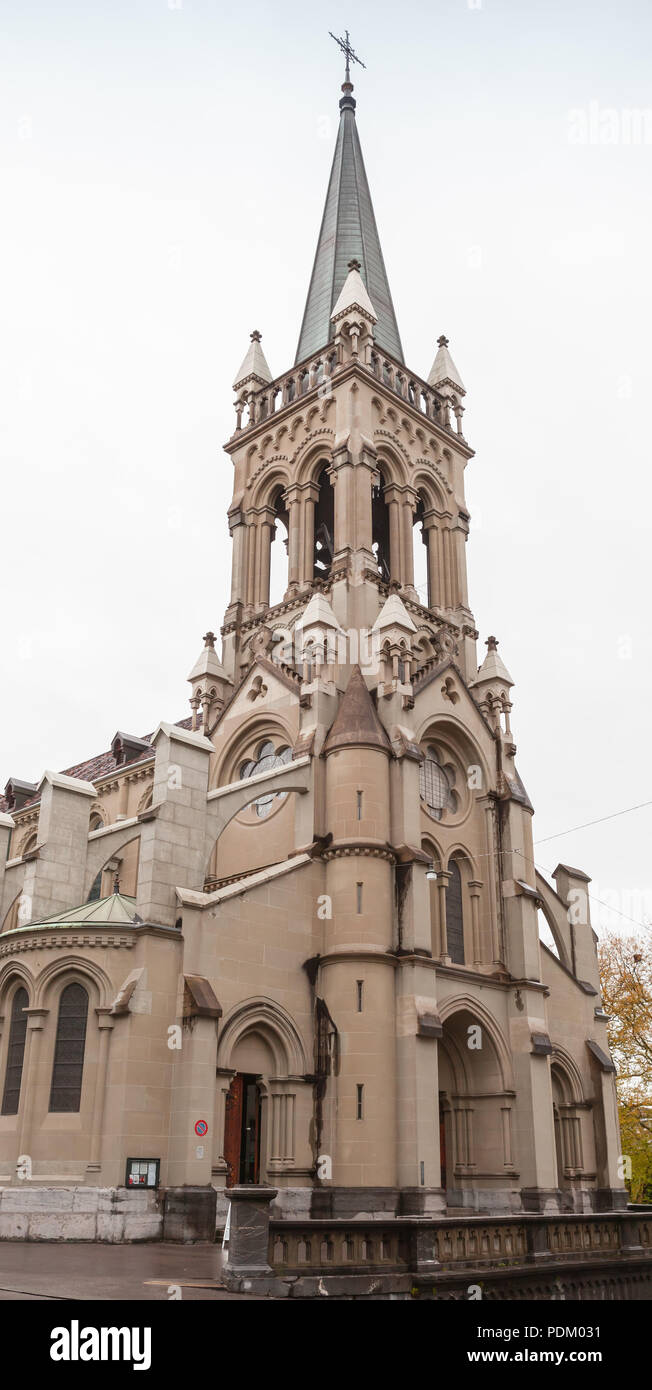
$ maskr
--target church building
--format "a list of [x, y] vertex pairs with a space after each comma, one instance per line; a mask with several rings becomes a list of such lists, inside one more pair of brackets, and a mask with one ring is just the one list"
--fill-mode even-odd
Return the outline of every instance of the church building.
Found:
[[[222, 1230], [231, 1188], [261, 1193], [275, 1222], [486, 1217], [611, 1213], [625, 1208], [613, 1065], [609, 1053], [585, 871], [560, 863], [550, 883], [534, 865], [532, 802], [518, 772], [512, 716], [514, 684], [495, 636], [478, 634], [467, 588], [466, 553], [470, 527], [464, 476], [474, 457], [465, 427], [465, 388], [445, 335], [418, 374], [405, 360], [361, 149], [348, 56], [335, 151], [294, 364], [273, 375], [257, 330], [234, 377], [235, 430], [224, 446], [233, 466], [231, 587], [219, 638], [209, 629], [188, 678], [190, 715], [180, 672], [178, 723], [152, 721], [147, 735], [106, 730], [107, 751], [30, 783], [10, 767], [0, 808], [0, 1238], [181, 1239]], [[425, 583], [415, 580], [414, 528], [423, 544]], [[270, 593], [280, 562], [286, 567], [280, 594]]]

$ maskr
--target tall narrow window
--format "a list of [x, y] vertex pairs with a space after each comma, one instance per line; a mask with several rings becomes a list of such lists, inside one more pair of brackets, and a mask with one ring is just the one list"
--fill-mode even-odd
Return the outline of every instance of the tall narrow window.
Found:
[[451, 860], [448, 867], [450, 876], [446, 891], [446, 920], [448, 953], [453, 963], [464, 964], [464, 947], [462, 885], [459, 867], [455, 860]]
[[357, 791], [357, 818], [359, 822], [362, 818], [362, 801], [363, 795], [362, 791]]
[[356, 1089], [356, 1117], [359, 1121], [363, 1119], [363, 1096], [364, 1088], [362, 1084], [357, 1084]]
[[361, 979], [356, 982], [357, 1006], [357, 1012], [363, 1012], [363, 987], [364, 983]]
[[63, 990], [60, 1001], [57, 1028], [49, 1108], [50, 1112], [79, 1112], [80, 1106], [88, 1006], [88, 993], [80, 984], [72, 983]]
[[362, 913], [362, 906], [363, 886], [362, 882], [358, 882], [356, 885], [357, 913], [360, 914]]
[[5, 1081], [1, 1114], [6, 1115], [14, 1115], [18, 1114], [26, 1037], [27, 1019], [24, 1012], [29, 1003], [27, 991], [21, 987], [15, 992], [12, 1004]]

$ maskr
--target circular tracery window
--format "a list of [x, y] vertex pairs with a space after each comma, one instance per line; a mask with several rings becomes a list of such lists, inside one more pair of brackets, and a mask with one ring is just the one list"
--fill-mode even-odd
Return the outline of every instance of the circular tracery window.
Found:
[[[276, 750], [272, 741], [267, 740], [260, 744], [254, 757], [243, 762], [240, 768], [240, 779], [247, 779], [257, 775], [285, 765], [292, 760], [292, 749], [287, 746], [281, 746]], [[283, 798], [287, 793], [276, 792], [272, 793], [264, 793], [251, 804], [251, 808], [259, 818], [263, 818], [269, 814], [275, 800]]]
[[439, 751], [432, 745], [428, 745], [424, 758], [420, 766], [420, 796], [428, 812], [434, 819], [441, 820], [445, 811], [455, 812], [458, 808], [458, 797], [454, 790], [455, 772], [451, 764], [443, 765]]

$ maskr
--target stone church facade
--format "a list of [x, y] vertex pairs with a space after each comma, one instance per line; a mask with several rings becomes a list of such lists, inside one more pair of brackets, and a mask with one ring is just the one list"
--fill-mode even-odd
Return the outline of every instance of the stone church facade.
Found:
[[[189, 676], [191, 716], [140, 738], [118, 731], [108, 752], [31, 784], [11, 775], [0, 814], [0, 1236], [49, 1235], [126, 1239], [214, 1231], [232, 1188], [270, 1192], [275, 1220], [588, 1214], [625, 1208], [616, 1102], [584, 872], [559, 864], [552, 885], [534, 867], [531, 803], [518, 773], [511, 719], [513, 683], [491, 636], [482, 655], [467, 590], [465, 470], [474, 456], [463, 425], [465, 389], [443, 336], [427, 378], [405, 364], [359, 143], [351, 82], [342, 88], [339, 133], [296, 362], [273, 378], [256, 332], [235, 379], [236, 427], [225, 448], [233, 463], [232, 584], [220, 645], [211, 631]], [[273, 547], [286, 535], [286, 583], [281, 601], [269, 603]], [[415, 587], [413, 533], [417, 525], [426, 550], [427, 590]]]

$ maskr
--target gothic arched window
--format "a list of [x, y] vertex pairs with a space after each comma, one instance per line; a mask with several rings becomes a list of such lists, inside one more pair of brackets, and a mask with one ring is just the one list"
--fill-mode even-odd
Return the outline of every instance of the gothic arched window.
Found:
[[448, 955], [453, 963], [465, 964], [464, 943], [463, 917], [462, 884], [460, 870], [457, 863], [453, 858], [448, 865], [449, 878], [446, 889], [446, 920]]
[[[280, 746], [277, 750], [271, 740], [265, 740], [259, 746], [253, 759], [246, 760], [240, 767], [240, 779], [246, 779], [285, 765], [292, 760], [292, 749], [287, 746]], [[269, 814], [274, 800], [286, 794], [278, 792], [268, 793], [263, 792], [252, 804], [258, 817], [263, 818]]]
[[79, 1112], [80, 1106], [89, 997], [83, 986], [77, 983], [71, 983], [62, 991], [59, 1007], [49, 1107], [49, 1112]]
[[429, 746], [426, 750], [425, 756], [420, 766], [420, 795], [430, 815], [437, 820], [441, 820], [444, 810], [457, 810], [457, 797], [453, 790], [453, 780], [452, 769], [443, 766], [436, 748]]
[[24, 1010], [28, 1007], [29, 1001], [27, 991], [21, 986], [13, 996], [4, 1089], [1, 1113], [5, 1115], [14, 1115], [18, 1114], [26, 1037], [27, 1019]]

